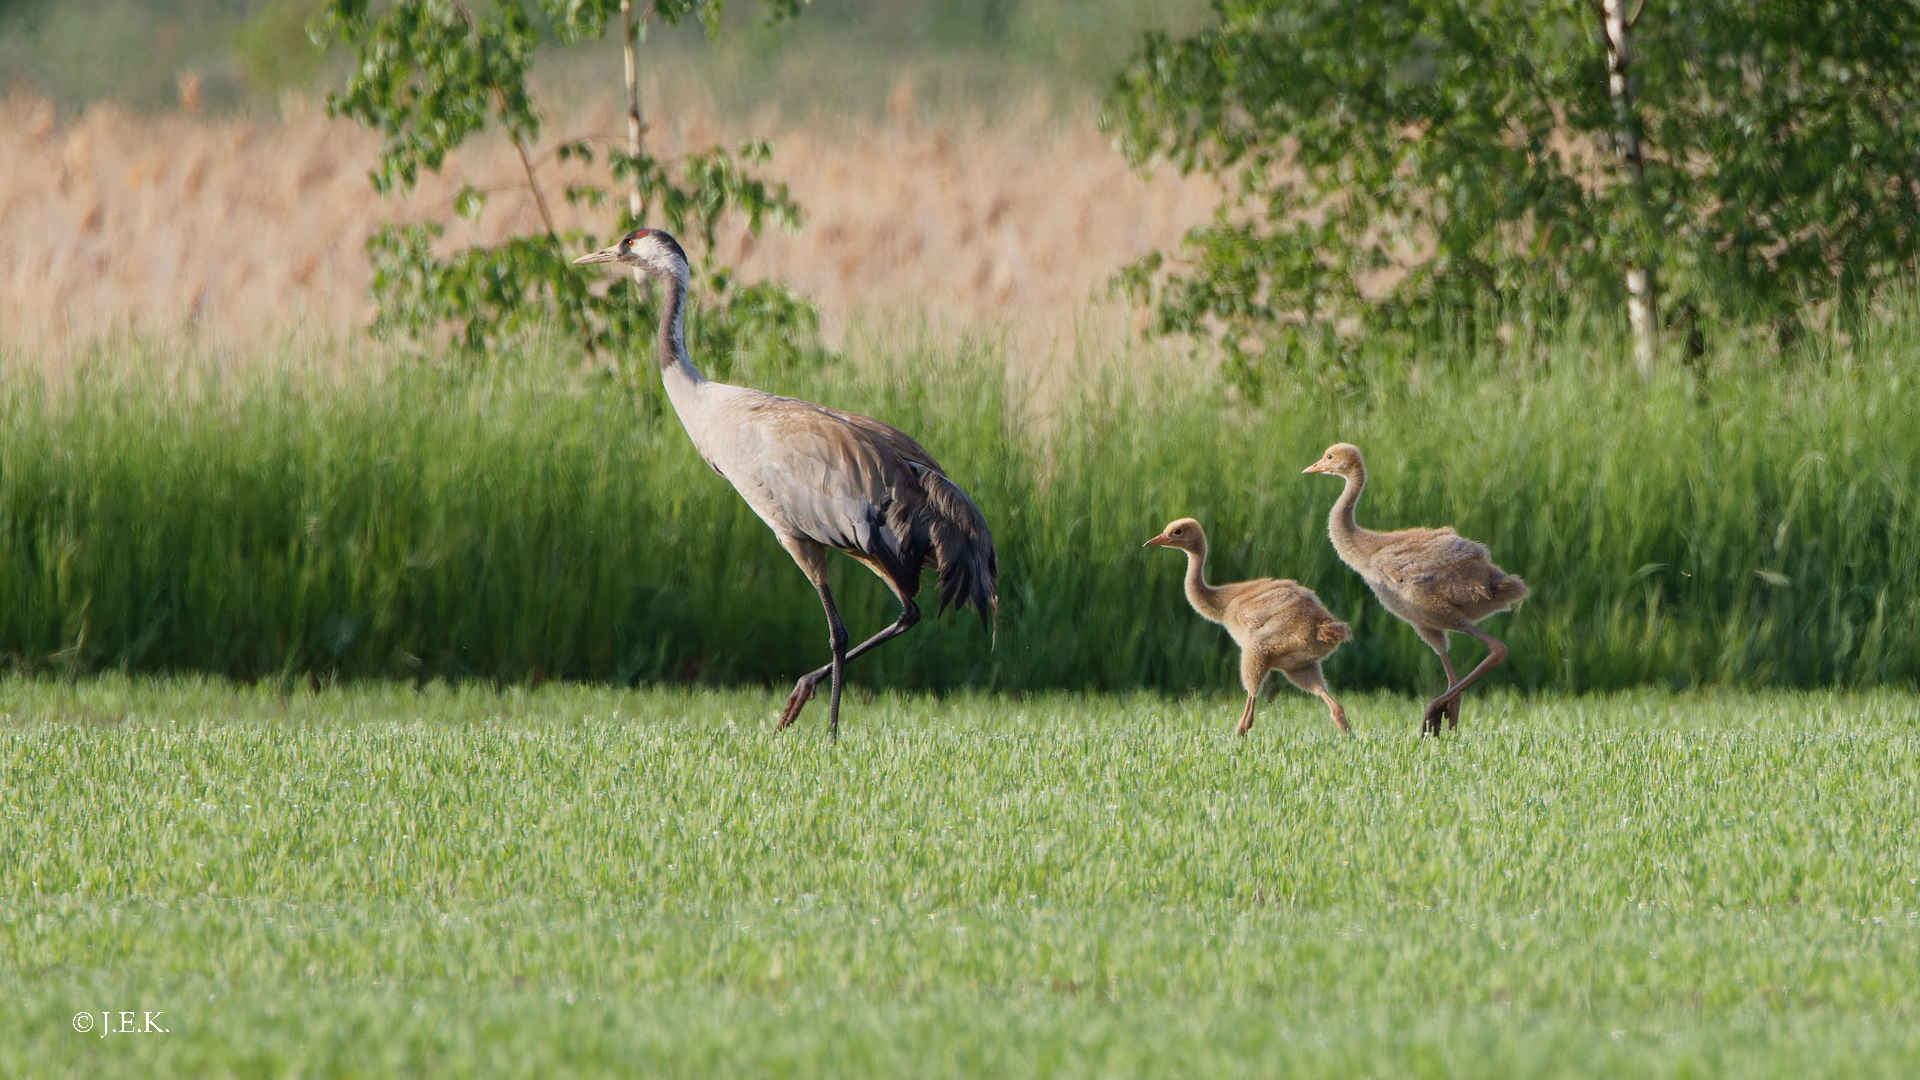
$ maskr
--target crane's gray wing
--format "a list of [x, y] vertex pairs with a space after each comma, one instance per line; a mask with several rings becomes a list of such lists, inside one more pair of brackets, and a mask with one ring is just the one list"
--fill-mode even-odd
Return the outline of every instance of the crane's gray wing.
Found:
[[745, 421], [758, 430], [758, 451], [741, 476], [729, 476], [753, 504], [767, 503], [773, 513], [762, 513], [776, 529], [879, 562], [899, 584], [915, 578], [927, 554], [913, 542], [911, 523], [898, 512], [921, 495], [920, 473], [939, 470], [928, 454], [907, 436], [879, 422], [789, 399], [769, 398], [749, 411]]
[[987, 622], [997, 605], [997, 556], [986, 520], [969, 496], [950, 480], [927, 451], [907, 435], [877, 420], [801, 401], [737, 390], [707, 458], [776, 532], [852, 553], [887, 578], [904, 599], [917, 595], [922, 567], [938, 569], [943, 611], [948, 605], [974, 607]]

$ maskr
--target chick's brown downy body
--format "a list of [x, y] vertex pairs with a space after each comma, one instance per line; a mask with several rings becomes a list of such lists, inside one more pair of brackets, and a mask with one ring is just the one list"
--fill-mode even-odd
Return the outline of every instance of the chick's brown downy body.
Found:
[[1249, 698], [1236, 732], [1244, 736], [1252, 727], [1258, 693], [1269, 672], [1278, 671], [1295, 686], [1324, 700], [1339, 731], [1349, 730], [1343, 709], [1326, 688], [1320, 662], [1351, 637], [1351, 628], [1328, 613], [1312, 590], [1294, 580], [1265, 578], [1213, 587], [1204, 580], [1209, 547], [1203, 528], [1191, 517], [1174, 521], [1146, 545], [1172, 547], [1186, 552], [1189, 564], [1185, 584], [1186, 595], [1198, 615], [1225, 628], [1242, 651], [1241, 678]]

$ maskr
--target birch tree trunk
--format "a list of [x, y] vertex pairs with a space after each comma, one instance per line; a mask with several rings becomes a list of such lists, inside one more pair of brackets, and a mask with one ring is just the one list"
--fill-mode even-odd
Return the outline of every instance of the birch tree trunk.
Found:
[[[641, 21], [636, 21], [632, 10], [633, 0], [621, 0], [620, 6], [623, 22], [624, 68], [627, 95], [628, 153], [637, 158], [643, 150], [643, 126], [640, 105], [638, 77], [638, 36], [641, 22], [647, 17], [643, 13]], [[636, 175], [629, 193], [629, 207], [632, 218], [638, 223], [644, 209], [639, 181]]]
[[1629, 16], [1626, 0], [1602, 0], [1602, 19], [1608, 47], [1609, 87], [1616, 113], [1616, 146], [1642, 209], [1641, 249], [1624, 269], [1629, 318], [1635, 361], [1643, 377], [1652, 376], [1657, 354], [1659, 318], [1656, 279], [1650, 255], [1652, 223], [1639, 123], [1630, 71], [1636, 57], [1632, 46], [1632, 31], [1641, 7], [1637, 3]]
[[[624, 71], [627, 96], [628, 154], [636, 159], [642, 154], [644, 128], [641, 111], [638, 77], [638, 48], [640, 35], [652, 11], [651, 6], [636, 19], [633, 10], [633, 0], [621, 0], [620, 6], [623, 21]], [[640, 225], [645, 207], [639, 177], [636, 170], [629, 192], [629, 208], [631, 218], [636, 227]], [[637, 286], [644, 292], [651, 293], [652, 282], [641, 268], [633, 267], [632, 273]]]

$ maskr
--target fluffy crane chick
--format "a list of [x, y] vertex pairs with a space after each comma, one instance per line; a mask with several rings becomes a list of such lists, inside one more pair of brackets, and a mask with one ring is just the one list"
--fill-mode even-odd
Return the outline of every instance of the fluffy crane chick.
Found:
[[1225, 627], [1242, 651], [1241, 675], [1248, 697], [1236, 734], [1244, 735], [1251, 729], [1260, 688], [1270, 671], [1280, 671], [1293, 685], [1323, 699], [1339, 732], [1350, 732], [1343, 707], [1328, 693], [1320, 662], [1351, 637], [1350, 626], [1333, 618], [1312, 590], [1292, 580], [1264, 578], [1214, 587], [1204, 580], [1209, 543], [1199, 522], [1188, 517], [1174, 521], [1145, 545], [1176, 548], [1188, 554], [1185, 592], [1193, 608], [1204, 618]]
[[[1340, 476], [1346, 483], [1329, 516], [1329, 536], [1339, 557], [1361, 575], [1385, 608], [1411, 625], [1440, 658], [1450, 685], [1426, 707], [1422, 732], [1439, 735], [1443, 715], [1457, 729], [1462, 692], [1504, 660], [1509, 652], [1505, 644], [1474, 625], [1496, 613], [1511, 610], [1530, 594], [1524, 581], [1493, 564], [1485, 546], [1459, 536], [1452, 527], [1407, 529], [1382, 533], [1358, 527], [1354, 511], [1367, 481], [1366, 465], [1358, 447], [1340, 442], [1302, 472]], [[1457, 678], [1449, 657], [1449, 632], [1466, 633], [1487, 645], [1490, 653], [1463, 679]]]

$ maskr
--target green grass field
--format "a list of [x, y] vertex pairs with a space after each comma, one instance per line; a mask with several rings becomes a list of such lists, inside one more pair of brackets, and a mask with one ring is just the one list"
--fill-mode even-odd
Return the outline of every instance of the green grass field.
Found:
[[[0, 681], [0, 995], [0, 1076], [674, 1076], [1897, 1076], [1920, 1063], [1920, 698], [1902, 692], [1474, 697], [1460, 737], [1420, 741], [1412, 699], [1349, 694], [1357, 738], [1335, 738], [1316, 702], [1290, 691], [1267, 705], [1251, 738], [1232, 739], [1233, 697], [855, 695], [838, 748], [826, 743], [818, 708], [798, 731], [773, 737], [770, 693], [366, 683], [320, 690], [113, 677]], [[168, 1033], [101, 1034], [99, 1013], [156, 1011]]]

